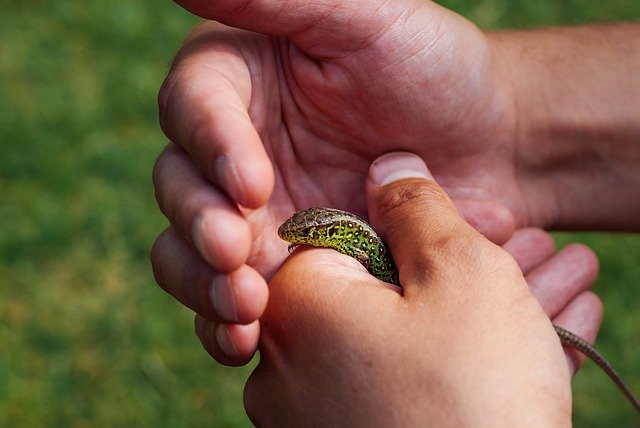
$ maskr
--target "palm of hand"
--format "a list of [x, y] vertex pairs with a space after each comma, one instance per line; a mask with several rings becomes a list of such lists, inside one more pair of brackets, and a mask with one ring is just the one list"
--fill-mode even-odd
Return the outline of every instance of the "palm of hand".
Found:
[[[242, 210], [251, 227], [253, 238], [248, 263], [268, 278], [281, 259], [286, 245], [276, 237], [277, 226], [294, 210], [315, 205], [334, 206], [365, 216], [365, 177], [370, 162], [382, 153], [401, 150], [413, 152], [425, 159], [436, 178], [455, 200], [495, 200], [517, 212], [522, 204], [513, 179], [513, 153], [514, 119], [508, 85], [500, 84], [489, 44], [480, 31], [466, 20], [431, 3], [425, 3], [408, 14], [399, 7], [386, 13], [354, 11], [334, 14], [345, 18], [348, 22], [323, 23], [306, 28], [286, 38], [276, 38], [208, 23], [196, 30], [180, 54], [179, 69], [202, 68], [198, 77], [182, 79], [187, 91], [197, 92], [198, 79], [206, 79], [217, 92], [204, 94], [196, 101], [181, 101], [188, 106], [199, 103], [201, 111], [210, 111], [211, 95], [221, 100], [212, 110], [245, 110], [245, 125], [234, 124], [237, 114], [218, 121], [218, 134], [226, 132], [227, 149], [219, 147], [209, 151], [198, 148], [211, 144], [209, 133], [193, 144], [192, 156], [206, 176], [211, 177], [210, 157], [230, 149], [229, 145], [243, 145], [245, 153], [264, 147], [275, 172], [274, 192], [266, 203], [248, 204], [255, 208]], [[245, 159], [236, 155], [235, 162], [245, 162], [244, 169], [264, 170], [265, 160]], [[269, 188], [256, 172], [246, 186]], [[236, 105], [228, 105], [227, 97], [236, 99]], [[242, 134], [228, 129], [244, 127]]]
[[[281, 221], [297, 209], [312, 206], [335, 206], [364, 215], [366, 208], [364, 185], [369, 164], [376, 157], [386, 152], [401, 150], [414, 152], [425, 159], [438, 179], [455, 199], [494, 199], [509, 203], [517, 193], [516, 189], [505, 186], [513, 174], [508, 162], [512, 156], [508, 143], [513, 140], [513, 124], [508, 96], [497, 84], [486, 40], [470, 23], [448, 12], [439, 17], [438, 33], [428, 28], [417, 28], [418, 17], [390, 27], [384, 33], [369, 37], [363, 47], [350, 50], [330, 49], [307, 37], [305, 53], [288, 39], [252, 35], [253, 48], [241, 53], [251, 76], [252, 97], [249, 113], [276, 171], [275, 192], [267, 205], [259, 210], [245, 212], [257, 236], [263, 238], [254, 242], [252, 258], [259, 271], [265, 273], [280, 261], [281, 252], [273, 259], [272, 238], [279, 241], [274, 232]], [[313, 56], [329, 56], [326, 60], [316, 60]], [[360, 45], [365, 37], [359, 34], [360, 43], [346, 43]]]

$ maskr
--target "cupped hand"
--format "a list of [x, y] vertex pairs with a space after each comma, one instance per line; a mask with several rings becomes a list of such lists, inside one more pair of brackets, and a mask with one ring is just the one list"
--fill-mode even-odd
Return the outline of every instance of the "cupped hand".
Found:
[[501, 204], [517, 212], [522, 206], [511, 166], [515, 123], [510, 87], [498, 70], [492, 49], [484, 35], [468, 21], [431, 2], [333, 1], [312, 4], [300, 1], [286, 2], [281, 8], [272, 2], [226, 1], [222, 2], [178, 2], [202, 16], [246, 30], [234, 29], [209, 21], [193, 30], [177, 57], [159, 95], [161, 126], [172, 142], [158, 159], [153, 177], [159, 204], [172, 226], [157, 241], [151, 257], [158, 282], [172, 295], [218, 326], [218, 342], [227, 342], [227, 349], [216, 353], [216, 358], [227, 364], [239, 364], [250, 359], [258, 339], [258, 319], [267, 301], [266, 281], [286, 256], [286, 245], [276, 235], [277, 226], [295, 210], [312, 206], [334, 206], [365, 216], [364, 182], [369, 164], [377, 155], [394, 150], [411, 150], [429, 161], [431, 168], [452, 195], [465, 219], [497, 243], [507, 240], [513, 229], [514, 218]]
[[229, 271], [247, 260], [267, 278], [282, 259], [281, 244], [274, 245], [276, 225], [297, 209], [314, 205], [340, 207], [361, 215], [365, 215], [364, 180], [370, 161], [388, 151], [407, 150], [424, 158], [456, 201], [498, 201], [515, 211], [522, 207], [511, 200], [520, 197], [513, 171], [513, 145], [516, 129], [513, 95], [487, 39], [472, 23], [431, 2], [403, 2], [391, 4], [377, 0], [354, 2], [330, 1], [311, 6], [305, 1], [283, 3], [236, 1], [219, 2], [186, 1], [178, 2], [202, 16], [263, 34], [251, 33], [208, 22], [195, 29], [178, 55], [160, 93], [161, 125], [169, 138], [188, 152], [204, 178], [216, 184], [216, 195], [202, 196], [190, 205], [181, 187], [168, 188], [176, 162], [161, 157], [156, 174], [161, 206], [181, 235], [192, 237], [204, 257], [217, 268]]
[[375, 426], [474, 426], [479, 423], [500, 426], [570, 426], [571, 401], [570, 374], [562, 348], [549, 319], [590, 338], [599, 325], [599, 301], [583, 288], [593, 280], [597, 266], [591, 252], [577, 245], [553, 255], [553, 245], [548, 236], [538, 230], [520, 231], [506, 246], [513, 255], [487, 240], [460, 218], [448, 197], [419, 163], [413, 162], [412, 170], [398, 167], [408, 165], [406, 155], [393, 155], [375, 162], [369, 177], [369, 211], [374, 226], [386, 240], [398, 266], [402, 290], [372, 278], [358, 262], [333, 250], [304, 248], [295, 251], [272, 278], [269, 304], [262, 319], [261, 360], [245, 387], [245, 405], [251, 420], [259, 426], [304, 426], [312, 422], [324, 425]]

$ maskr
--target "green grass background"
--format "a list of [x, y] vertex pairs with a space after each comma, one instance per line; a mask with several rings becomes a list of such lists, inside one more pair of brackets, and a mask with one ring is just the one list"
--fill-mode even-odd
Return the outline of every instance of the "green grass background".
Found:
[[[155, 236], [167, 224], [155, 207], [150, 177], [153, 161], [166, 142], [157, 125], [156, 94], [172, 56], [187, 31], [197, 20], [167, 0], [95, 1], [0, 0], [0, 426], [149, 426], [180, 427], [249, 425], [242, 406], [242, 386], [250, 370], [219, 367], [203, 352], [192, 331], [192, 315], [154, 286], [147, 254]], [[559, 234], [559, 245], [578, 239], [591, 245], [602, 259], [602, 273], [596, 288], [608, 308], [598, 344], [636, 391], [640, 390], [640, 238], [627, 235]], [[640, 3], [636, 0], [536, 0], [449, 0], [444, 3], [486, 28], [508, 28], [640, 18]], [[632, 425], [636, 415], [605, 376], [590, 363], [575, 379], [575, 422], [577, 426]]]

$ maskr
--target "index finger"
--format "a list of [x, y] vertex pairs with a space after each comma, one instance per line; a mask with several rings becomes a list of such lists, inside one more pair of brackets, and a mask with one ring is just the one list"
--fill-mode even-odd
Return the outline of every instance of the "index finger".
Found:
[[255, 208], [262, 206], [270, 197], [274, 181], [273, 169], [262, 142], [249, 114], [253, 88], [249, 67], [240, 51], [250, 46], [239, 46], [234, 34], [237, 30], [226, 29], [214, 23], [207, 23], [197, 27], [178, 55], [159, 93], [160, 122], [162, 129], [169, 139], [184, 148], [190, 155], [204, 176], [222, 189], [236, 202], [246, 207]]

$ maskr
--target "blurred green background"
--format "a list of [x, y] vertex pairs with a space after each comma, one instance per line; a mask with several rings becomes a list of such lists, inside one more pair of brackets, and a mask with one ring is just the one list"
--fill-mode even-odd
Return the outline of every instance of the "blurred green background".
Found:
[[[192, 315], [155, 287], [148, 259], [149, 247], [166, 223], [156, 208], [150, 178], [153, 161], [166, 142], [157, 125], [156, 95], [172, 57], [187, 31], [197, 20], [169, 1], [18, 1], [0, 0], [0, 426], [248, 426], [242, 403], [242, 386], [251, 368], [237, 369], [219, 367], [205, 354], [194, 336]], [[640, 238], [628, 235], [558, 234], [559, 245], [578, 239], [591, 245], [602, 259], [602, 274], [596, 286], [608, 309], [598, 343], [636, 392], [640, 390]], [[509, 28], [640, 18], [640, 3], [636, 0], [537, 0], [450, 0], [444, 3], [485, 28]], [[575, 380], [575, 426], [631, 425], [638, 418], [607, 378], [589, 363]]]

